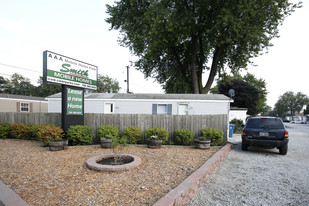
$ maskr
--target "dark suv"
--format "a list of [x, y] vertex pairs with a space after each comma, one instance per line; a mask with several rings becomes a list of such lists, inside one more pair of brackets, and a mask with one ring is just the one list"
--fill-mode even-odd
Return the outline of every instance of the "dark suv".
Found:
[[288, 140], [288, 132], [285, 127], [281, 118], [271, 117], [255, 117], [253, 118], [249, 118], [246, 123], [243, 129], [242, 136], [242, 150], [247, 150], [249, 146], [259, 146], [271, 148], [278, 148], [280, 154], [285, 155], [287, 154], [289, 138]]

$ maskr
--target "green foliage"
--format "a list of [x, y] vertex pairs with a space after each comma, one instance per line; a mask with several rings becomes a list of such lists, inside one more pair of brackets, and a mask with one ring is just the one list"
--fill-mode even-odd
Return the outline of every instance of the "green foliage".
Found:
[[53, 140], [56, 141], [60, 140], [64, 137], [64, 133], [63, 129], [58, 126], [50, 125], [41, 125], [38, 131], [37, 131], [36, 135], [40, 141], [45, 142], [43, 143], [48, 144], [48, 142]]
[[194, 138], [194, 132], [190, 131], [192, 130], [186, 129], [177, 129], [175, 132], [175, 139], [177, 144], [186, 145], [191, 145]]
[[[248, 92], [245, 96], [245, 91], [239, 91], [235, 89], [239, 87], [238, 86], [232, 85], [232, 80], [238, 80], [246, 82], [249, 85], [257, 89], [258, 93], [258, 96], [256, 101], [256, 105], [254, 109], [256, 114], [264, 113], [268, 112], [269, 108], [266, 103], [267, 99], [266, 97], [267, 95], [266, 84], [265, 80], [256, 78], [253, 74], [248, 73], [244, 76], [239, 75], [241, 74], [234, 74], [233, 76], [229, 75], [226, 75], [221, 79], [217, 81], [217, 85], [213, 88], [211, 90], [212, 93], [220, 93], [224, 94], [228, 96], [228, 91], [234, 86], [236, 87], [232, 89], [234, 89], [236, 94], [235, 97], [237, 96], [239, 97], [237, 98], [232, 98], [235, 100], [233, 104], [234, 106], [241, 107], [243, 107], [237, 104], [244, 104], [242, 103], [237, 103], [240, 102], [244, 102], [240, 97], [248, 98], [246, 97], [249, 96], [251, 100], [251, 97], [253, 95], [249, 89]], [[244, 107], [248, 108], [254, 104], [248, 103], [249, 106]], [[253, 110], [252, 108], [250, 111]], [[219, 89], [220, 86], [220, 91]]]
[[98, 87], [96, 91], [93, 92], [98, 93], [110, 93], [110, 92], [114, 93], [118, 93], [120, 89], [119, 82], [115, 79], [113, 79], [109, 77], [106, 75], [101, 75], [99, 74], [97, 83], [97, 87]]
[[295, 94], [294, 92], [290, 91], [288, 91], [279, 97], [279, 99], [275, 105], [274, 111], [275, 109], [275, 114], [283, 118], [287, 115], [288, 111], [292, 117], [295, 113], [299, 113], [305, 105], [309, 103], [309, 101], [308, 97], [304, 94], [300, 92], [299, 92]]
[[61, 85], [54, 84], [50, 84], [45, 82], [43, 82], [43, 78], [40, 76], [38, 80], [38, 86], [34, 88], [32, 95], [34, 96], [45, 97], [58, 93], [62, 91], [62, 89]]
[[73, 145], [88, 145], [93, 143], [94, 133], [90, 127], [86, 126], [78, 125], [74, 125], [76, 126], [70, 126], [66, 131], [69, 142]]
[[211, 140], [211, 144], [212, 146], [216, 146], [221, 143], [223, 142], [223, 136], [224, 132], [219, 129], [215, 128], [204, 128], [206, 129], [202, 130], [202, 136], [203, 136], [208, 139]]
[[20, 139], [28, 139], [28, 140], [33, 138], [34, 136], [33, 137], [32, 125], [30, 124], [15, 123], [11, 125], [11, 129], [12, 129], [11, 133], [11, 137], [13, 138]]
[[29, 79], [19, 74], [15, 73], [11, 76], [11, 80], [6, 79], [7, 83], [2, 90], [3, 93], [13, 94], [20, 95], [31, 95], [35, 86], [32, 85]]
[[257, 112], [256, 107], [257, 109], [257, 104], [259, 96], [259, 92], [255, 87], [244, 81], [239, 79], [234, 79], [232, 80], [219, 85], [218, 88], [220, 93], [225, 95], [228, 96], [228, 92], [232, 87], [235, 91], [235, 96], [233, 97], [234, 103], [231, 103], [232, 106], [235, 106], [241, 108], [248, 108], [247, 114], [252, 115], [256, 114]]
[[244, 124], [243, 120], [234, 118], [234, 119], [230, 121], [230, 124], [234, 124], [235, 125], [234, 132], [235, 133], [241, 133], [242, 131], [242, 125], [244, 125]]
[[11, 125], [13, 124], [9, 123], [1, 123], [0, 126], [0, 138], [5, 139], [10, 137], [11, 131]]
[[[289, 3], [289, 0], [275, 1], [234, 1], [193, 1], [158, 1], [122, 1], [115, 2], [113, 6], [107, 5], [107, 13], [111, 16], [105, 20], [111, 25], [111, 29], [119, 30], [122, 35], [120, 41], [121, 45], [130, 48], [131, 52], [140, 57], [134, 65], [137, 69], [142, 71], [146, 77], [154, 77], [159, 83], [166, 84], [164, 88], [170, 92], [180, 92], [180, 83], [185, 82], [184, 92], [190, 91], [196, 93], [207, 93], [217, 73], [224, 73], [227, 66], [234, 72], [247, 67], [252, 58], [262, 54], [263, 50], [271, 45], [271, 39], [278, 36], [278, 26], [300, 5]], [[207, 81], [203, 81], [202, 77], [205, 70], [211, 70]], [[211, 67], [204, 66], [211, 62]], [[206, 82], [205, 87], [202, 82]]]
[[142, 130], [136, 127], [129, 127], [125, 128], [122, 132], [122, 138], [124, 138], [128, 141], [126, 142], [130, 144], [135, 144], [141, 142], [143, 134]]
[[98, 135], [100, 139], [112, 139], [117, 138], [115, 139], [119, 138], [119, 131], [117, 127], [109, 125], [101, 125], [100, 127], [99, 125], [98, 131]]
[[169, 136], [169, 132], [163, 128], [150, 128], [146, 130], [146, 134], [147, 138], [150, 138], [152, 136], [158, 136], [156, 137], [160, 140], [163, 140], [163, 144], [167, 144], [168, 142]]

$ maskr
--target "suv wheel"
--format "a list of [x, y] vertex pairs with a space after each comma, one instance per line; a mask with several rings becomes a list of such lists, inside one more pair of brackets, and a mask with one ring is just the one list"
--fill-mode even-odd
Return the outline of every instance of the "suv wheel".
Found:
[[288, 148], [288, 144], [285, 145], [280, 147], [279, 149], [279, 153], [282, 155], [286, 155], [287, 153]]
[[243, 151], [247, 151], [248, 150], [248, 146], [243, 142], [242, 143], [242, 149]]

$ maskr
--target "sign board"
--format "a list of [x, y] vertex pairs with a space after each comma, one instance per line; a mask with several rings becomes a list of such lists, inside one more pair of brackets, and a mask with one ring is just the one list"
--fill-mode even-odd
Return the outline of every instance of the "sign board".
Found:
[[85, 92], [81, 89], [78, 89], [66, 88], [67, 90], [67, 115], [83, 115], [83, 92]]
[[71, 86], [78, 87], [91, 90], [97, 90], [97, 82], [98, 70], [97, 66], [92, 65], [61, 55], [48, 51], [43, 51], [43, 81], [46, 82], [59, 84]]

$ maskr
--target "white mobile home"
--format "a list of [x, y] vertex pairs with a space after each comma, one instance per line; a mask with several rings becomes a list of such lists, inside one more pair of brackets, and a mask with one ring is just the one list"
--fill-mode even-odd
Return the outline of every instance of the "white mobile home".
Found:
[[[231, 100], [227, 96], [220, 94], [134, 94], [118, 93], [114, 94], [104, 93], [89, 93], [85, 94], [84, 113], [104, 113], [127, 114], [155, 114], [178, 115], [200, 115], [229, 114]], [[53, 113], [57, 113], [61, 112], [61, 93], [53, 95], [46, 98], [48, 101], [48, 112]]]

